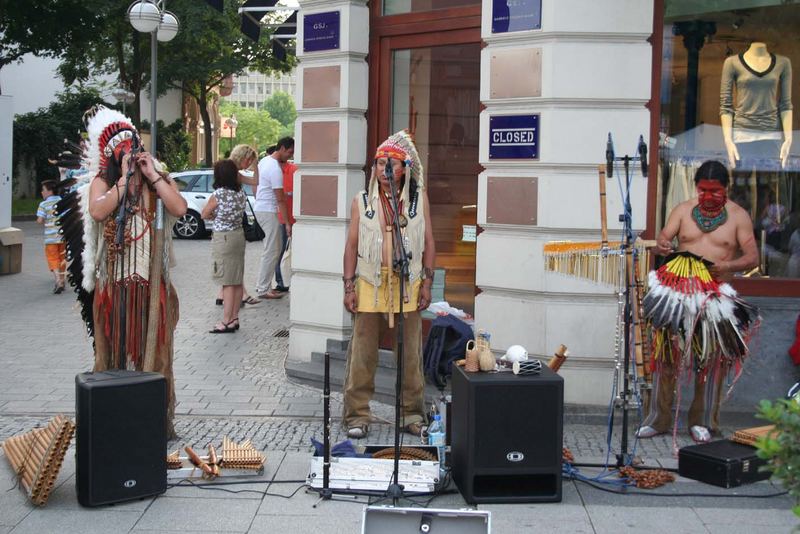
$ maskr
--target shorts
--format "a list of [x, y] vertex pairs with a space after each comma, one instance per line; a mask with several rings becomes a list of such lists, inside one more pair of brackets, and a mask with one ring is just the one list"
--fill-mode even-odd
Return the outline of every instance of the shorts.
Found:
[[232, 285], [241, 285], [243, 281], [245, 247], [246, 243], [243, 230], [240, 228], [236, 230], [224, 232], [214, 232], [212, 236], [212, 279], [223, 286]]
[[45, 244], [45, 253], [49, 270], [57, 272], [64, 272], [66, 266], [65, 251], [65, 243], [59, 243]]

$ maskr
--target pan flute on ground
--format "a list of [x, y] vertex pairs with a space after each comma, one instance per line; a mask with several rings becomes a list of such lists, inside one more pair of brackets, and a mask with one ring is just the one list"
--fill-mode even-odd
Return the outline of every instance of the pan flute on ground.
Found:
[[258, 470], [262, 469], [266, 460], [265, 456], [255, 449], [250, 440], [245, 441], [241, 444], [237, 444], [227, 437], [223, 437], [222, 448], [222, 466], [226, 468], [233, 468]]
[[775, 425], [767, 425], [763, 426], [743, 429], [734, 432], [730, 439], [735, 442], [755, 447], [758, 439], [762, 437], [766, 437], [775, 432]]
[[53, 488], [75, 429], [74, 422], [59, 414], [51, 420], [46, 426], [8, 439], [2, 445], [4, 453], [16, 475], [19, 484], [34, 505], [43, 506], [47, 502], [49, 495]]

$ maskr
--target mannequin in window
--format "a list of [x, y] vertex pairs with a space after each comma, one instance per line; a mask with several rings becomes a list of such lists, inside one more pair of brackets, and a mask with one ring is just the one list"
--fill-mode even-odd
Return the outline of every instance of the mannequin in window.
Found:
[[726, 58], [722, 72], [720, 114], [723, 137], [731, 169], [744, 166], [753, 167], [746, 162], [751, 158], [779, 158], [781, 165], [785, 166], [789, 156], [792, 141], [791, 64], [788, 58], [768, 52], [766, 43], [753, 42], [746, 52]]

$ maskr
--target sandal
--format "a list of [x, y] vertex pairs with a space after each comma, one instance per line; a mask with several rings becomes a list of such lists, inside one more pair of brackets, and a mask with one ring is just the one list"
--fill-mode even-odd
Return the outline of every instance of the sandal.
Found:
[[707, 443], [711, 441], [711, 434], [708, 428], [698, 425], [690, 426], [689, 433], [693, 441], [700, 444]]
[[223, 299], [219, 298], [218, 297], [215, 301], [215, 305], [220, 306], [224, 305], [223, 304]]
[[213, 334], [232, 333], [236, 331], [238, 327], [233, 327], [230, 325], [234, 322], [232, 321], [229, 323], [218, 323], [224, 326], [222, 328], [216, 326], [208, 332]]
[[228, 322], [228, 326], [229, 326], [234, 323], [236, 324], [232, 327], [235, 330], [239, 330], [240, 328], [239, 318], [234, 318], [229, 324]]
[[242, 305], [248, 304], [251, 305], [255, 305], [260, 303], [260, 300], [255, 298], [251, 296], [246, 297], [248, 298], [242, 300]]
[[347, 434], [348, 438], [357, 439], [361, 439], [367, 436], [368, 430], [366, 425], [362, 425], [358, 426], [348, 427]]
[[664, 433], [648, 425], [644, 425], [637, 430], [635, 434], [636, 438], [643, 439], [648, 439]]
[[279, 299], [283, 297], [284, 295], [283, 293], [279, 293], [271, 289], [266, 292], [257, 296], [261, 299]]

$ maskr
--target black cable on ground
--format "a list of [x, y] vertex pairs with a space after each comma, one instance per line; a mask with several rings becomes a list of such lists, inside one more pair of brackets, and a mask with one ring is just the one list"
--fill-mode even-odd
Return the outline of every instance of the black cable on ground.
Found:
[[[248, 493], [255, 493], [264, 496], [272, 496], [290, 499], [296, 495], [298, 491], [306, 486], [306, 480], [261, 481], [251, 481], [247, 482], [243, 481], [231, 482], [209, 483], [196, 483], [189, 479], [185, 479], [178, 484], [168, 485], [168, 489], [174, 487], [193, 487], [204, 490], [215, 490], [233, 494]], [[244, 484], [257, 484], [262, 483], [267, 485], [267, 487], [273, 483], [302, 483], [289, 495], [271, 493], [267, 490], [262, 491], [253, 489], [231, 490], [221, 486]]]
[[[587, 463], [569, 462], [573, 466], [580, 467], [601, 468], [609, 470], [615, 470], [618, 468], [610, 464], [594, 463]], [[672, 468], [652, 466], [636, 465], [631, 465], [633, 468], [641, 470], [661, 470], [678, 473], [678, 468]]]
[[673, 497], [716, 498], [720, 497], [725, 498], [773, 498], [788, 495], [788, 490], [770, 494], [732, 494], [684, 493], [663, 493], [630, 489], [622, 490], [615, 490], [590, 481], [577, 478], [568, 477], [568, 479], [573, 481], [582, 482], [594, 488], [602, 491], [619, 495], [637, 495], [659, 497]]

